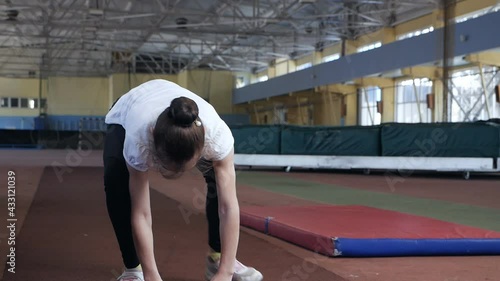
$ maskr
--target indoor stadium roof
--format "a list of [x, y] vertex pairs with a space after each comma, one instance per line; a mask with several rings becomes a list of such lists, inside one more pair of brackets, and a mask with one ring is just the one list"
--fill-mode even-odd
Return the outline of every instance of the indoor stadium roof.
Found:
[[336, 43], [344, 39], [355, 39], [361, 35], [427, 14], [438, 8], [439, 0], [233, 0], [25, 0], [2, 0], [0, 4], [1, 15], [0, 22], [0, 76], [10, 76], [69, 75], [73, 76], [106, 75], [117, 72], [176, 73], [183, 69], [201, 68], [222, 69], [234, 71], [253, 71], [265, 67], [276, 58], [295, 58]]

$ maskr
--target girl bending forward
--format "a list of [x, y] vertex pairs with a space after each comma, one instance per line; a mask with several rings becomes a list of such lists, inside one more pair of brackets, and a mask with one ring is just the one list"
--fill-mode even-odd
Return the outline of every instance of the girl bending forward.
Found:
[[104, 182], [107, 208], [121, 252], [124, 265], [126, 269], [118, 279], [120, 281], [162, 281], [155, 262], [153, 240], [148, 171], [153, 170], [158, 171], [166, 178], [176, 178], [186, 171], [195, 167], [202, 171], [207, 185], [206, 214], [209, 226], [208, 231], [209, 251], [206, 258], [206, 280], [215, 281], [259, 281], [263, 279], [262, 274], [255, 269], [244, 265], [236, 260], [236, 256], [239, 238], [239, 207], [236, 194], [233, 155], [234, 140], [230, 130], [211, 105], [195, 94], [171, 82], [164, 80], [152, 80], [133, 89], [118, 99], [108, 113], [105, 120], [108, 125], [103, 156], [105, 173]]

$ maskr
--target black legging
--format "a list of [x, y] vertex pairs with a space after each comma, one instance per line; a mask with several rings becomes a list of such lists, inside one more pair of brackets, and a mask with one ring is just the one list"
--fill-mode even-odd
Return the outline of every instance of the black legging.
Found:
[[[123, 127], [119, 125], [108, 125], [105, 142], [103, 155], [104, 167], [104, 182], [107, 208], [119, 245], [125, 267], [132, 268], [139, 265], [139, 261], [134, 244], [131, 222], [131, 206], [129, 188], [129, 175], [123, 155], [123, 146], [125, 135], [125, 131]], [[204, 163], [202, 171], [207, 185], [206, 208], [206, 214], [208, 222], [208, 232], [209, 246], [215, 251], [220, 252], [220, 241], [218, 207], [218, 202], [215, 175], [213, 168], [206, 168], [206, 163]]]

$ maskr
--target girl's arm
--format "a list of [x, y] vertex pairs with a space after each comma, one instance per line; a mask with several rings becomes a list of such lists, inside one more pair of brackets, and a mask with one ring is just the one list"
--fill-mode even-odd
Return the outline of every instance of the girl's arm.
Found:
[[129, 184], [131, 200], [131, 216], [132, 230], [135, 242], [136, 250], [138, 256], [144, 273], [145, 281], [162, 281], [158, 271], [154, 255], [152, 224], [152, 220], [150, 204], [149, 182], [147, 172], [140, 172], [127, 165], [130, 176]]
[[234, 164], [234, 151], [232, 151], [225, 159], [213, 162], [217, 185], [220, 225], [221, 247], [221, 259], [219, 269], [217, 275], [225, 279], [227, 276], [230, 279], [233, 273], [237, 250], [239, 237], [240, 226], [240, 220], [239, 206], [236, 194], [236, 184]]

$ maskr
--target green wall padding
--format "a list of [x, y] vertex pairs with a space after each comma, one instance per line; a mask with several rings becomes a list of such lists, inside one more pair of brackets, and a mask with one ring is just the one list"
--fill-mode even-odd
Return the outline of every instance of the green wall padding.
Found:
[[236, 153], [241, 154], [280, 154], [280, 150], [281, 126], [249, 125], [243, 125], [241, 126], [231, 126], [231, 129], [235, 142], [234, 148]]
[[299, 126], [287, 126], [282, 129], [281, 144], [281, 154], [304, 155], [327, 155], [350, 156], [379, 156], [381, 152], [380, 137], [380, 126], [363, 127], [359, 126], [345, 127], [323, 127], [313, 126], [309, 127]]
[[382, 146], [382, 156], [403, 156], [426, 157], [500, 157], [500, 125], [490, 122], [477, 122], [475, 123], [452, 123], [418, 124], [400, 124], [396, 123], [384, 125], [381, 132]]
[[[475, 157], [496, 158], [500, 157], [500, 120], [491, 120], [471, 123], [427, 123], [423, 124], [391, 123], [375, 126], [358, 126], [338, 127], [316, 126], [272, 125], [240, 125], [230, 126], [235, 140], [234, 148], [237, 154], [309, 155], [366, 156], [444, 157]], [[80, 132], [76, 131], [32, 130], [0, 130], [0, 146], [31, 145], [37, 145], [45, 148], [60, 149], [77, 149], [80, 138]], [[103, 149], [105, 132], [93, 131], [83, 131], [82, 136], [84, 148]]]
[[0, 147], [9, 145], [13, 147], [18, 146], [20, 147], [25, 146], [39, 146], [40, 148], [51, 149], [77, 149], [80, 139], [82, 143], [82, 149], [103, 149], [104, 145], [105, 132], [93, 131], [82, 131], [81, 133], [77, 131], [36, 130], [0, 130]]
[[0, 145], [19, 145], [32, 144], [34, 143], [33, 139], [35, 138], [34, 133], [32, 130], [17, 130], [1, 129], [0, 132]]

